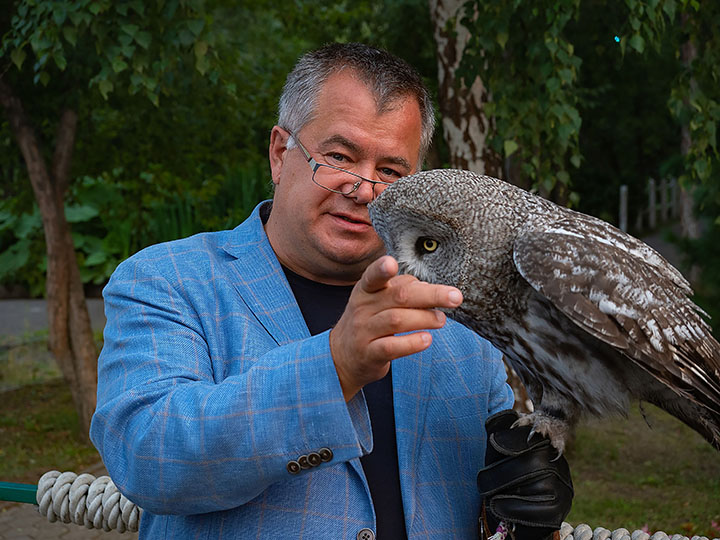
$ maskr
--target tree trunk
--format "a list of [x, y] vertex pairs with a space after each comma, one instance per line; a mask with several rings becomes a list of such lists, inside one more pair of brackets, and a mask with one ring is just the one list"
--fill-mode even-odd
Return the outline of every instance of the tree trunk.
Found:
[[62, 113], [57, 131], [56, 142], [51, 171], [49, 171], [38, 139], [19, 98], [13, 95], [10, 85], [0, 77], [0, 102], [6, 112], [12, 132], [16, 138], [27, 167], [29, 177], [42, 218], [47, 252], [46, 292], [48, 305], [49, 327], [49, 347], [70, 387], [85, 435], [87, 434], [96, 402], [97, 378], [97, 349], [95, 344], [69, 225], [64, 215], [64, 195], [69, 183], [69, 176], [78, 115], [72, 110], [66, 110]]
[[463, 84], [457, 76], [457, 71], [466, 44], [469, 38], [469, 31], [459, 22], [462, 17], [464, 0], [428, 0], [434, 27], [434, 36], [437, 47], [438, 75], [438, 97], [444, 137], [448, 145], [450, 153], [450, 166], [502, 178], [502, 158], [485, 144], [491, 125], [491, 120], [486, 117], [483, 107], [489, 98], [489, 94], [478, 76], [470, 88]]

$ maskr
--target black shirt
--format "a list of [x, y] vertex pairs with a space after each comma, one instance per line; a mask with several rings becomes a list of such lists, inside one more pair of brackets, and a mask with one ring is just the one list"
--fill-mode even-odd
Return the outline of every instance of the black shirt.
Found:
[[[371, 453], [360, 458], [369, 486], [376, 514], [377, 528], [376, 535], [379, 540], [407, 539], [400, 486], [392, 388], [392, 369], [388, 373], [383, 379], [367, 385], [363, 388], [368, 408], [372, 429], [374, 446]], [[286, 276], [311, 335], [315, 335], [329, 329], [337, 323], [344, 310], [352, 290], [352, 286], [336, 286], [319, 283], [302, 277], [283, 267]]]

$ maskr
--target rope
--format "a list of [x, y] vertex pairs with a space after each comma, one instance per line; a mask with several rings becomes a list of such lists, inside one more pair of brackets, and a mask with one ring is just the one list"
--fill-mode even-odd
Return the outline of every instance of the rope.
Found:
[[[65, 523], [74, 523], [92, 529], [116, 530], [121, 533], [126, 531], [137, 532], [142, 510], [121, 494], [108, 476], [101, 476], [97, 478], [90, 474], [78, 475], [72, 472], [50, 471], [43, 475], [38, 482], [37, 497], [40, 512], [51, 522], [59, 520]], [[613, 531], [600, 527], [593, 529], [587, 524], [581, 524], [573, 528], [569, 523], [563, 522], [559, 534], [559, 540], [710, 540], [706, 537], [695, 536], [691, 538], [677, 534], [670, 536], [660, 530], [652, 535], [640, 530], [630, 533], [626, 528], [619, 528]]]
[[[631, 533], [626, 528], [619, 528], [611, 531], [602, 527], [598, 527], [593, 530], [588, 524], [581, 524], [573, 528], [569, 523], [563, 522], [559, 534], [560, 540], [662, 540], [710, 540], [706, 537], [694, 536], [690, 539], [688, 537], [678, 534], [668, 536], [665, 532], [659, 531], [651, 535], [641, 530], [636, 530]], [[720, 540], [716, 538], [712, 540]]]
[[116, 530], [121, 533], [126, 531], [137, 532], [142, 510], [120, 493], [111, 479], [107, 476], [95, 477], [89, 474], [78, 475], [72, 472], [49, 471], [39, 479], [36, 499], [41, 513], [51, 522], [60, 521], [64, 523], [74, 523], [91, 529]]

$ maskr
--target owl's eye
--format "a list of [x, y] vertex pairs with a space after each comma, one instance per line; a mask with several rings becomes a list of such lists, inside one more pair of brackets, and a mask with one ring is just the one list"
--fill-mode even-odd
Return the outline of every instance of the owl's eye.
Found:
[[419, 253], [431, 253], [435, 251], [439, 247], [439, 243], [434, 239], [427, 237], [419, 237], [416, 243], [416, 247]]

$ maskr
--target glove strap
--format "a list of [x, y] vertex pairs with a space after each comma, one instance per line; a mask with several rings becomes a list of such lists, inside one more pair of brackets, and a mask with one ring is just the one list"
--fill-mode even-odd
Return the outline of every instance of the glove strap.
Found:
[[515, 540], [514, 529], [508, 526], [505, 521], [500, 521], [494, 534], [488, 523], [485, 503], [483, 500], [479, 521], [479, 540], [506, 540], [509, 536], [511, 540]]

